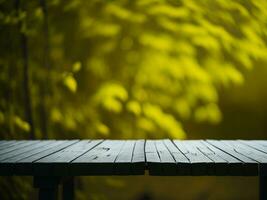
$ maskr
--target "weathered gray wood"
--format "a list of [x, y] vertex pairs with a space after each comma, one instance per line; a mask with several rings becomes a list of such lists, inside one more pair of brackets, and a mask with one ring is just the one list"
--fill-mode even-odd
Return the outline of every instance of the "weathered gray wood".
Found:
[[220, 176], [229, 175], [240, 175], [244, 176], [253, 175], [258, 175], [259, 171], [261, 176], [267, 176], [267, 141], [249, 141], [237, 140], [231, 141], [219, 140], [188, 140], [190, 141], [170, 140], [94, 140], [50, 141], [0, 141], [0, 168], [0, 175], [47, 175], [60, 176], [91, 175], [129, 175], [144, 174], [146, 166], [151, 175], [212, 175]]
[[213, 152], [217, 155], [219, 156], [226, 161], [227, 161], [228, 164], [226, 168], [227, 168], [227, 171], [225, 172], [219, 173], [217, 169], [216, 170], [216, 175], [225, 175], [238, 176], [246, 174], [244, 164], [241, 160], [239, 160], [227, 153], [223, 151], [218, 148], [217, 148], [205, 141], [201, 141], [201, 143], [207, 147]]
[[212, 161], [213, 161], [213, 164], [210, 164], [208, 168], [207, 166], [207, 174], [210, 175], [222, 175], [227, 174], [227, 161], [222, 158], [207, 147], [200, 141], [192, 140], [194, 141], [190, 141], [190, 145], [197, 149], [204, 155]]
[[127, 140], [129, 141], [125, 141], [125, 143], [119, 153], [115, 160], [114, 171], [115, 174], [121, 175], [126, 174], [130, 174], [132, 170], [132, 163], [133, 153], [135, 145], [135, 141], [133, 141]]
[[254, 160], [260, 163], [267, 163], [267, 154], [255, 149], [248, 146], [237, 141], [230, 141], [222, 140], [222, 141], [225, 145], [229, 145], [233, 147], [235, 151], [244, 156], [251, 159], [252, 160]]
[[55, 145], [57, 146], [52, 147], [45, 151], [43, 151], [28, 157], [20, 160], [17, 162], [22, 163], [30, 163], [35, 162], [41, 159], [51, 155], [65, 149], [66, 148], [71, 146], [72, 145], [76, 144], [79, 141], [77, 140], [70, 140], [66, 141], [62, 141], [64, 142], [60, 144]]
[[1, 149], [0, 152], [0, 156], [1, 156], [12, 151], [18, 150], [27, 146], [29, 146], [33, 144], [39, 143], [41, 141], [36, 140], [34, 141], [19, 141], [14, 145], [10, 146], [6, 148]]
[[8, 142], [8, 140], [0, 140], [0, 145], [6, 142]]
[[66, 141], [62, 141], [62, 143], [58, 144], [55, 146], [50, 147], [47, 149], [39, 152], [30, 156], [17, 161], [16, 162], [14, 165], [15, 165], [15, 169], [14, 173], [20, 175], [30, 175], [35, 174], [33, 168], [34, 162], [35, 162], [47, 156], [51, 155], [68, 147], [78, 142], [78, 140], [70, 140]]
[[32, 145], [25, 146], [22, 148], [14, 150], [4, 154], [0, 155], [0, 162], [9, 162], [11, 161], [7, 161], [11, 159], [12, 161], [12, 158], [16, 159], [16, 157], [22, 154], [29, 152], [38, 148], [40, 148], [49, 144], [51, 142], [49, 141], [44, 141], [42, 142], [38, 142], [30, 144]]
[[239, 140], [238, 141], [240, 142], [255, 149], [256, 149], [265, 153], [267, 153], [267, 146], [264, 146], [261, 142], [255, 141]]
[[161, 166], [161, 161], [159, 156], [155, 145], [155, 141], [153, 140], [146, 140], [145, 147], [145, 151], [146, 161], [150, 176], [151, 175], [157, 175], [162, 173]]
[[[249, 146], [254, 148], [262, 152], [267, 153], [267, 142], [266, 140], [262, 141], [264, 140], [260, 140], [256, 141], [250, 141], [251, 145], [249, 145]], [[267, 164], [265, 163], [260, 163], [259, 170], [259, 175], [262, 176], [262, 179], [266, 179], [267, 175]], [[267, 197], [267, 194], [266, 195]]]
[[6, 154], [6, 155], [10, 154], [5, 159], [0, 161], [0, 167], [1, 173], [12, 174], [13, 174], [16, 172], [17, 172], [15, 164], [20, 160], [27, 158], [33, 155], [44, 151], [50, 148], [60, 144], [64, 142], [63, 141], [59, 142], [59, 141], [47, 141], [39, 143], [38, 143], [34, 145], [28, 146], [18, 151], [14, 151]]
[[174, 140], [174, 143], [181, 152], [187, 157], [191, 164], [191, 171], [192, 175], [209, 175], [210, 172], [214, 170], [214, 162], [202, 153], [199, 149], [194, 146], [194, 142], [192, 141], [186, 141]]
[[229, 140], [209, 140], [205, 141], [201, 140], [191, 140], [187, 141], [173, 140], [125, 140], [92, 140], [52, 141], [0, 141], [0, 175], [35, 175], [34, 186], [40, 188], [39, 199], [56, 199], [59, 181], [64, 179], [62, 176], [70, 176], [69, 181], [63, 183], [63, 197], [72, 199], [74, 196], [74, 191], [73, 176], [84, 175], [131, 175], [144, 174], [146, 166], [150, 175], [214, 175], [218, 176], [231, 175], [246, 176], [255, 175], [259, 175], [260, 183], [260, 199], [265, 199], [267, 196], [267, 191], [266, 187], [267, 183], [267, 141], [263, 140], [259, 141]]
[[105, 141], [101, 143], [89, 151], [73, 161], [71, 164], [72, 168], [71, 172], [74, 173], [79, 173], [79, 175], [85, 175], [83, 174], [94, 175], [109, 175], [114, 174], [114, 163], [123, 146], [125, 143], [125, 141], [117, 140], [105, 140]]
[[82, 140], [62, 150], [51, 155], [45, 157], [37, 161], [36, 163], [67, 163], [71, 161], [77, 157], [78, 156], [89, 150], [88, 147], [89, 142], [90, 144], [90, 140]]
[[32, 156], [33, 155], [37, 154], [41, 152], [43, 152], [53, 147], [55, 147], [63, 143], [63, 141], [56, 141], [50, 140], [52, 141], [47, 141], [40, 143], [37, 144], [27, 148], [21, 149], [24, 151], [19, 151], [21, 152], [16, 155], [13, 155], [13, 156], [6, 159], [0, 162], [11, 163], [15, 163], [21, 160]]
[[1, 146], [0, 147], [0, 152], [3, 150], [15, 145], [18, 145], [22, 143], [28, 142], [30, 141], [25, 140], [21, 140], [17, 141], [13, 140], [14, 141], [7, 141], [3, 142]]
[[[265, 141], [248, 141], [240, 140], [240, 142], [246, 145], [247, 145], [252, 148], [262, 152], [265, 153], [267, 153], [267, 145], [265, 145]], [[266, 181], [267, 173], [267, 163], [265, 162], [261, 162], [259, 165], [259, 173], [260, 179], [263, 179], [259, 182], [266, 183], [263, 181]], [[262, 192], [264, 191], [260, 190], [261, 193], [264, 193]], [[267, 197], [267, 194], [266, 195]]]
[[27, 146], [26, 147], [11, 151], [5, 154], [2, 154], [0, 157], [0, 174], [4, 174], [9, 175], [13, 174], [15, 170], [14, 167], [14, 163], [21, 158], [26, 154], [30, 153], [31, 155], [32, 151], [34, 151], [47, 145], [48, 143], [49, 145], [49, 141], [43, 141], [45, 142], [40, 142]]
[[244, 175], [248, 176], [251, 175], [253, 176], [258, 175], [258, 162], [254, 161], [256, 160], [251, 159], [239, 152], [235, 150], [235, 148], [226, 142], [219, 141], [215, 140], [208, 140], [206, 141], [215, 147], [231, 155], [239, 160], [241, 160], [244, 164]]
[[132, 173], [135, 175], [140, 175], [144, 174], [145, 168], [145, 140], [136, 140], [135, 145], [133, 152], [132, 163]]
[[101, 140], [97, 141], [83, 140], [81, 141], [76, 143], [62, 150], [50, 155], [43, 158], [35, 162], [33, 166], [36, 174], [45, 175], [49, 174], [58, 175], [69, 175], [70, 165], [70, 164], [66, 165], [66, 163], [69, 163], [82, 155], [94, 147], [101, 142]]
[[4, 145], [11, 143], [16, 142], [16, 140], [0, 140], [0, 148], [3, 144]]
[[259, 167], [260, 176], [267, 176], [267, 154], [257, 149], [253, 148], [252, 147], [242, 143], [239, 141], [229, 141], [231, 142], [227, 142], [234, 147], [236, 151], [260, 163], [258, 169]]
[[164, 139], [164, 143], [166, 147], [172, 155], [176, 163], [176, 174], [179, 175], [191, 175], [191, 169], [190, 162], [186, 156], [174, 145], [172, 141], [166, 139], [165, 141]]
[[8, 140], [6, 141], [2, 141], [0, 145], [0, 150], [7, 148], [14, 145], [18, 143], [18, 141], [14, 140]]
[[251, 141], [259, 143], [264, 146], [267, 146], [267, 140], [251, 140]]
[[163, 140], [159, 140], [155, 141], [156, 148], [161, 161], [161, 166], [162, 174], [159, 175], [176, 175], [177, 173], [177, 169], [176, 160], [175, 162], [174, 158], [165, 145]]

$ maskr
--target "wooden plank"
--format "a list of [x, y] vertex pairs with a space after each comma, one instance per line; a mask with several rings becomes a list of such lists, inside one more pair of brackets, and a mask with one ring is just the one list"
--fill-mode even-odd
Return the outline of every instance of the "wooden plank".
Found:
[[205, 145], [204, 145], [203, 141], [199, 140], [194, 140], [193, 142], [192, 140], [192, 145], [193, 145], [207, 157], [214, 162], [214, 168], [213, 168], [207, 173], [210, 175], [227, 175], [229, 174], [229, 170], [228, 168], [229, 166], [228, 161], [218, 154], [217, 154]]
[[237, 176], [244, 175], [246, 170], [246, 169], [243, 162], [242, 161], [237, 159], [229, 154], [217, 148], [205, 141], [201, 141], [202, 144], [204, 145], [217, 155], [219, 156], [226, 161], [227, 161], [228, 165], [227, 166], [227, 172], [223, 172], [221, 173], [217, 171], [220, 171], [216, 169], [216, 174], [219, 175], [226, 175]]
[[127, 140], [123, 146], [117, 157], [116, 157], [114, 169], [115, 174], [121, 175], [130, 174], [132, 173], [132, 163], [133, 153], [135, 145], [136, 142], [132, 140], [133, 141]]
[[8, 148], [2, 149], [0, 152], [0, 160], [2, 160], [7, 157], [7, 153], [8, 155], [14, 153], [12, 152], [17, 152], [22, 150], [24, 148], [31, 146], [35, 144], [40, 143], [40, 141], [36, 140], [34, 141], [27, 141], [19, 142], [15, 145]]
[[[262, 164], [262, 162], [259, 167], [259, 175], [263, 177], [260, 179], [264, 181], [261, 182], [264, 182], [267, 175], [267, 168], [266, 164]], [[263, 148], [259, 149], [261, 150], [266, 153], [267, 143], [267, 141], [265, 140], [254, 140], [254, 141], [252, 140], [251, 142], [255, 142], [261, 145]], [[258, 149], [260, 148], [256, 148]]]
[[144, 174], [145, 170], [145, 140], [136, 140], [134, 149], [133, 153], [132, 162], [132, 173], [135, 175], [140, 175]]
[[259, 171], [260, 172], [258, 172], [260, 176], [266, 176], [267, 174], [267, 154], [259, 150], [247, 145], [242, 143], [239, 141], [231, 141], [227, 143], [229, 143], [234, 147], [236, 151], [258, 162], [259, 162], [259, 168], [258, 166]]
[[168, 139], [166, 139], [163, 141], [166, 147], [172, 155], [176, 163], [176, 174], [179, 175], [191, 175], [191, 168], [190, 163], [188, 159], [173, 143], [173, 142]]
[[16, 162], [20, 163], [31, 163], [36, 162], [41, 159], [51, 155], [65, 149], [65, 148], [69, 147], [74, 144], [78, 142], [80, 140], [68, 140], [64, 141], [64, 139], [61, 144], [59, 144], [56, 146], [50, 148], [45, 151], [42, 151], [36, 154], [30, 156], [22, 159]]
[[267, 146], [267, 140], [250, 140], [258, 143], [259, 143], [264, 146]]
[[105, 141], [83, 155], [76, 159], [71, 163], [72, 167], [72, 173], [75, 174], [79, 173], [79, 175], [113, 175], [115, 174], [114, 169], [114, 163], [123, 146], [125, 143], [125, 141], [119, 140], [105, 140]]
[[239, 160], [243, 162], [244, 164], [244, 174], [242, 175], [250, 176], [248, 175], [254, 176], [258, 174], [258, 163], [254, 160], [253, 160], [238, 152], [230, 145], [225, 142], [214, 140], [207, 140], [208, 143], [221, 150], [229, 154]]
[[69, 147], [62, 150], [51, 155], [45, 157], [37, 161], [36, 163], [68, 163], [70, 162], [78, 156], [79, 156], [87, 151], [88, 151], [88, 145], [90, 142], [90, 140], [82, 140]]
[[0, 140], [0, 147], [5, 144], [7, 144], [13, 141], [16, 141], [14, 140]]
[[255, 149], [256, 149], [265, 153], [267, 153], [267, 146], [264, 146], [261, 142], [257, 141], [253, 140], [255, 141], [241, 140], [237, 140], [240, 142]]
[[0, 140], [0, 145], [3, 143], [7, 142], [9, 140]]
[[175, 175], [177, 174], [177, 170], [176, 162], [173, 157], [172, 155], [167, 148], [164, 143], [163, 140], [156, 140], [155, 143], [156, 149], [160, 159], [161, 165], [161, 173], [156, 175]]
[[153, 140], [146, 140], [145, 147], [145, 153], [147, 165], [149, 172], [150, 175], [157, 175], [162, 173], [161, 165], [161, 161], [159, 156], [155, 145], [155, 141]]
[[12, 151], [17, 150], [24, 147], [31, 145], [31, 144], [39, 142], [38, 140], [34, 141], [28, 141], [24, 140], [22, 141], [18, 141], [13, 145], [6, 147], [2, 147], [4, 148], [0, 150], [0, 156], [4, 154], [8, 153]]
[[186, 141], [174, 140], [173, 142], [169, 140], [129, 140], [125, 141], [119, 140], [87, 140], [79, 141], [76, 140], [72, 141], [0, 141], [0, 175], [55, 175], [59, 176], [68, 175], [127, 175], [144, 174], [145, 165], [147, 165], [150, 175], [236, 175], [240, 175], [244, 176], [257, 175], [259, 166], [261, 176], [267, 176], [267, 141], [250, 141], [238, 140], [232, 141], [224, 140], [220, 141], [216, 140], [194, 140]]
[[207, 175], [212, 171], [214, 171], [214, 162], [206, 156], [193, 145], [194, 143], [187, 141], [174, 140], [174, 143], [181, 152], [187, 157], [191, 164], [191, 171], [192, 175]]
[[251, 159], [257, 161], [255, 162], [263, 163], [267, 163], [267, 154], [255, 149], [248, 146], [239, 142], [240, 141], [230, 141], [222, 140], [222, 141], [225, 145], [229, 145], [234, 148], [235, 151]]
[[82, 140], [62, 150], [50, 155], [43, 158], [35, 162], [34, 163], [33, 167], [34, 169], [34, 173], [40, 175], [47, 175], [47, 173], [55, 175], [69, 175], [70, 169], [70, 162], [81, 156], [91, 149], [103, 141], [101, 140]]
[[18, 141], [14, 140], [8, 140], [6, 141], [2, 141], [2, 143], [0, 145], [0, 150], [7, 148], [16, 144]]
[[14, 163], [26, 158], [31, 157], [31, 156], [42, 152], [59, 145], [63, 143], [63, 141], [60, 141], [51, 140], [47, 141], [42, 141], [42, 142], [37, 144], [31, 148], [25, 148], [17, 155], [15, 155], [0, 162], [10, 163]]
[[47, 156], [49, 156], [62, 150], [78, 142], [78, 140], [65, 140], [67, 141], [63, 141], [63, 143], [57, 145], [50, 148], [46, 150], [41, 151], [26, 158], [19, 160], [15, 163], [15, 173], [19, 175], [30, 175], [34, 174], [33, 168], [34, 162], [35, 162]]
[[48, 143], [48, 141], [44, 141], [42, 142], [38, 142], [31, 145], [26, 146], [23, 148], [22, 148], [15, 150], [9, 152], [0, 156], [0, 167], [1, 173], [6, 175], [15, 173], [14, 172], [14, 167], [13, 163], [17, 160], [17, 158], [32, 151], [40, 148], [47, 145]]
[[20, 155], [31, 151], [35, 149], [39, 148], [43, 146], [45, 146], [49, 144], [49, 141], [44, 141], [40, 142], [37, 142], [27, 146], [22, 147], [24, 148], [17, 149], [1, 155], [0, 158], [0, 162], [9, 162], [5, 160], [10, 159], [11, 159]]

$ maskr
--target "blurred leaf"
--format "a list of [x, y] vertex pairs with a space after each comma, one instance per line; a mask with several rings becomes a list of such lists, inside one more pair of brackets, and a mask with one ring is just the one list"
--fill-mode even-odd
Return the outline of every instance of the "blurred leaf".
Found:
[[181, 125], [172, 115], [164, 113], [159, 106], [154, 105], [150, 104], [145, 104], [143, 107], [144, 112], [145, 116], [151, 119], [161, 128], [172, 138], [185, 138], [185, 134], [181, 126]]
[[188, 101], [185, 100], [187, 99], [178, 99], [175, 103], [174, 107], [177, 112], [181, 117], [181, 118], [186, 119], [188, 119], [189, 118], [191, 113], [191, 109]]
[[131, 112], [137, 116], [139, 116], [141, 113], [141, 108], [140, 104], [136, 101], [131, 101], [127, 103], [126, 107], [129, 112]]
[[35, 9], [35, 13], [34, 13], [36, 18], [43, 19], [43, 13], [42, 8], [39, 7]]
[[59, 109], [55, 108], [54, 107], [51, 111], [51, 121], [55, 122], [59, 122], [63, 120], [63, 118], [62, 114]]
[[118, 113], [122, 111], [122, 102], [126, 101], [128, 97], [128, 93], [127, 92], [121, 85], [114, 83], [107, 83], [100, 87], [100, 88], [95, 97], [96, 102], [100, 104], [105, 109], [112, 112]]
[[78, 61], [74, 63], [72, 67], [72, 71], [75, 72], [75, 73], [80, 71], [81, 67], [82, 67], [81, 62]]
[[164, 4], [160, 5], [156, 5], [149, 8], [148, 13], [151, 14], [155, 15], [157, 16], [162, 15], [170, 17], [179, 18], [184, 18], [188, 17], [189, 13], [187, 9], [182, 7], [177, 7], [171, 6]]
[[69, 74], [65, 76], [63, 81], [65, 86], [72, 92], [75, 93], [77, 89], [77, 83], [74, 77], [70, 74]]
[[156, 129], [155, 125], [154, 124], [151, 120], [144, 117], [140, 117], [142, 118], [139, 118], [137, 122], [137, 126], [142, 130], [149, 132], [155, 131]]
[[212, 123], [218, 123], [221, 119], [221, 113], [217, 105], [213, 104], [208, 104], [210, 105], [199, 107], [195, 112], [195, 119], [200, 122], [207, 121], [211, 122]]
[[21, 117], [15, 116], [13, 120], [14, 120], [15, 125], [21, 129], [22, 130], [26, 132], [29, 132], [31, 128], [29, 124], [30, 123], [28, 123], [20, 118]]
[[97, 130], [101, 135], [108, 136], [110, 133], [109, 129], [106, 125], [102, 123], [98, 123], [96, 129], [97, 127]]

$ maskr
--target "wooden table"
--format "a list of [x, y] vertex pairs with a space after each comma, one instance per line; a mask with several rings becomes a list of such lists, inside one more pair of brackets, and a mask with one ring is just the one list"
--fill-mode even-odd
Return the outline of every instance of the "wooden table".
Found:
[[34, 187], [39, 188], [39, 199], [57, 199], [58, 185], [63, 183], [63, 199], [74, 199], [74, 176], [107, 175], [144, 175], [146, 169], [150, 175], [157, 176], [259, 176], [260, 184], [260, 199], [267, 199], [267, 141], [261, 140], [183, 140], [173, 140], [165, 139], [163, 140], [58, 140], [6, 141], [0, 141], [0, 175], [4, 176], [21, 175], [34, 176]]

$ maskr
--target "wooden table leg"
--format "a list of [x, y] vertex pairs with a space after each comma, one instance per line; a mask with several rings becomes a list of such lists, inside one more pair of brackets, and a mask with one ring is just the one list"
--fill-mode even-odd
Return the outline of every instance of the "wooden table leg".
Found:
[[63, 180], [62, 185], [63, 183], [63, 195], [62, 193], [63, 200], [74, 200], [75, 196], [74, 186], [75, 188], [74, 182], [74, 178], [73, 176], [71, 177], [67, 177]]
[[259, 176], [259, 199], [262, 200], [267, 200], [267, 165], [265, 164], [259, 164], [259, 168], [258, 172]]
[[47, 176], [35, 176], [34, 179], [34, 187], [39, 189], [39, 200], [57, 200], [58, 198], [58, 186], [60, 182], [61, 177]]
[[267, 176], [261, 176], [260, 174], [259, 179], [259, 199], [262, 200], [267, 200]]

